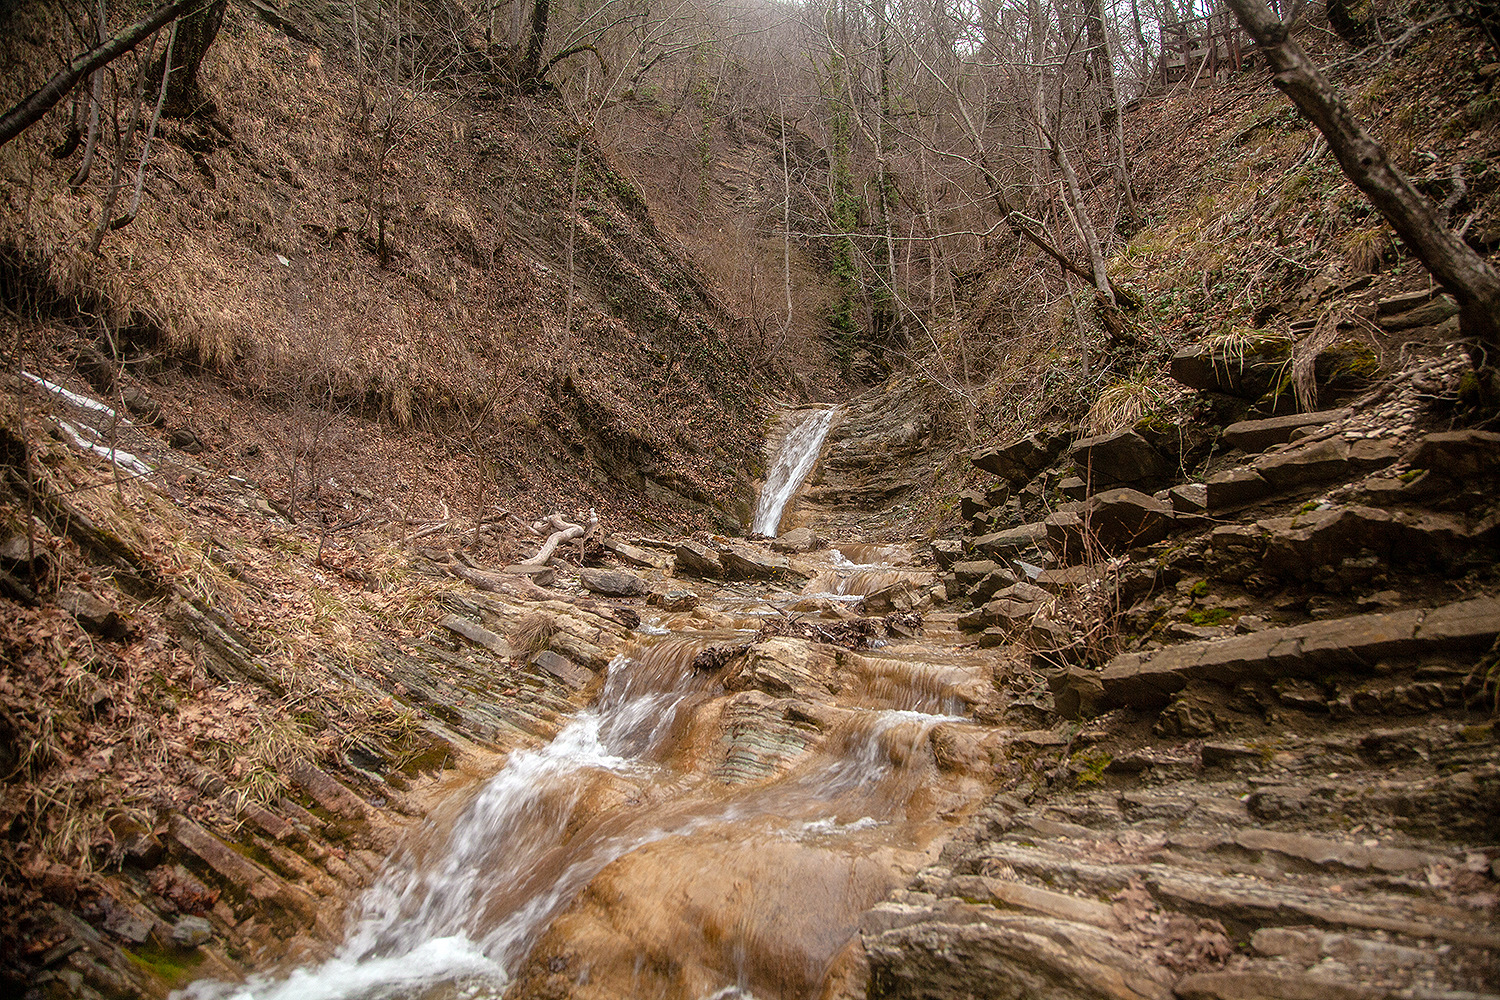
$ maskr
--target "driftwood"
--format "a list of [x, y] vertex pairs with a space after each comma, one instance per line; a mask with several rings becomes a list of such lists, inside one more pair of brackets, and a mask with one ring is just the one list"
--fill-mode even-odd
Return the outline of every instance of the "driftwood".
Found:
[[482, 590], [509, 595], [533, 601], [567, 600], [566, 595], [539, 586], [525, 576], [496, 573], [475, 568], [451, 557], [446, 568], [455, 576]]
[[886, 637], [912, 637], [921, 631], [924, 617], [918, 612], [893, 612], [881, 618], [864, 617], [829, 623], [806, 619], [793, 615], [767, 620], [758, 631], [756, 641], [779, 636], [799, 637], [815, 642], [855, 649], [867, 649], [877, 637], [877, 628], [883, 628]]
[[590, 508], [587, 525], [568, 521], [559, 513], [554, 513], [530, 526], [533, 532], [541, 536], [550, 527], [551, 532], [539, 551], [528, 559], [522, 560], [517, 564], [524, 566], [543, 565], [550, 559], [560, 544], [566, 541], [583, 538], [597, 534], [599, 522], [597, 512]]

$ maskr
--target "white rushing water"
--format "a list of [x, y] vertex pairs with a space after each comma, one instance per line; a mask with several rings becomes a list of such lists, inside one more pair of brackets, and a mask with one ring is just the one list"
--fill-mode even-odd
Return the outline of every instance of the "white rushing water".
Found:
[[951, 718], [911, 711], [855, 711], [853, 726], [805, 768], [770, 786], [749, 787], [739, 796], [689, 799], [654, 810], [607, 810], [590, 817], [585, 803], [600, 781], [672, 783], [679, 776], [670, 765], [681, 715], [717, 691], [714, 681], [691, 669], [693, 654], [703, 644], [670, 638], [635, 657], [616, 656], [597, 704], [579, 714], [549, 744], [534, 750], [515, 751], [459, 815], [442, 839], [420, 855], [404, 849], [388, 862], [386, 872], [358, 903], [346, 941], [330, 960], [280, 976], [256, 975], [243, 984], [201, 981], [174, 995], [179, 1000], [374, 1000], [427, 996], [439, 984], [452, 984], [444, 996], [499, 997], [540, 935], [606, 865], [646, 844], [726, 823], [768, 817], [794, 839], [847, 835], [874, 828], [895, 818], [872, 792], [898, 772], [891, 741], [904, 728], [910, 744], [924, 744], [927, 729]]
[[692, 677], [664, 678], [631, 670], [631, 661], [621, 655], [610, 666], [607, 683], [597, 705], [580, 713], [548, 744], [536, 750], [516, 751], [459, 816], [440, 849], [425, 863], [408, 853], [399, 853], [360, 902], [358, 916], [337, 955], [320, 965], [296, 970], [283, 979], [256, 975], [243, 985], [203, 981], [174, 996], [202, 1000], [354, 1000], [416, 995], [437, 982], [469, 982], [495, 995], [551, 919], [610, 861], [652, 840], [685, 832], [692, 827], [569, 831], [575, 809], [586, 790], [589, 774], [645, 775], [655, 769], [650, 757], [670, 732], [678, 706], [693, 692]]
[[752, 531], [768, 536], [776, 536], [785, 506], [815, 465], [837, 409], [832, 408], [812, 412], [786, 435], [762, 489], [752, 522]]

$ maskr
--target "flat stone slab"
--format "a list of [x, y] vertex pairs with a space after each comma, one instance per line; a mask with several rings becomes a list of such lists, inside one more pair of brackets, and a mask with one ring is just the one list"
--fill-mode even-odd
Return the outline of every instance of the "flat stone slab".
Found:
[[1447, 858], [1424, 851], [1349, 843], [1296, 833], [1253, 828], [1236, 831], [1234, 840], [1239, 847], [1253, 851], [1269, 851], [1296, 858], [1321, 866], [1334, 865], [1361, 871], [1372, 869], [1389, 873], [1423, 869]]
[[1429, 470], [1446, 478], [1460, 480], [1492, 474], [1500, 467], [1500, 433], [1472, 429], [1459, 431], [1429, 433], [1402, 458], [1411, 469]]
[[502, 658], [509, 658], [514, 652], [501, 636], [461, 616], [450, 614], [440, 619], [439, 625]]
[[975, 538], [972, 543], [972, 547], [988, 554], [1003, 556], [1019, 551], [1039, 547], [1046, 542], [1048, 534], [1046, 522], [1036, 522]]
[[1161, 707], [1193, 680], [1207, 680], [1230, 684], [1246, 679], [1313, 675], [1328, 669], [1368, 670], [1379, 658], [1442, 649], [1483, 649], [1500, 633], [1500, 598], [1482, 597], [1429, 610], [1407, 610], [1384, 614], [1371, 614], [1267, 630], [1227, 639], [1179, 645], [1152, 653], [1125, 653], [1114, 657], [1100, 674], [1105, 706]]
[[530, 663], [570, 686], [576, 688], [585, 686], [594, 676], [589, 670], [574, 663], [569, 659], [549, 650], [542, 650], [530, 657]]
[[790, 572], [789, 559], [784, 555], [771, 555], [740, 547], [728, 547], [719, 553], [719, 559], [724, 571], [725, 576], [731, 579], [772, 579]]
[[317, 803], [335, 814], [351, 820], [363, 819], [366, 815], [367, 808], [363, 800], [341, 783], [307, 760], [297, 758], [284, 768], [288, 777], [311, 796]]
[[244, 857], [227, 844], [183, 815], [172, 816], [170, 823], [170, 838], [183, 850], [191, 854], [242, 894], [258, 900], [276, 904], [306, 926], [314, 926], [318, 920], [317, 904], [305, 890], [292, 885], [248, 858]]
[[714, 578], [723, 578], [724, 568], [716, 551], [698, 543], [685, 540], [676, 544], [674, 551], [677, 569], [700, 576]]
[[657, 569], [664, 568], [671, 562], [670, 558], [653, 554], [621, 540], [606, 536], [602, 541], [603, 546], [627, 564], [640, 568]]
[[606, 596], [625, 597], [643, 596], [650, 590], [645, 581], [629, 571], [616, 571], [584, 567], [579, 572], [580, 583], [590, 592]]
[[1228, 425], [1223, 434], [1224, 441], [1232, 447], [1239, 448], [1247, 452], [1259, 452], [1274, 445], [1291, 441], [1292, 432], [1300, 428], [1324, 425], [1348, 416], [1352, 411], [1348, 408], [1296, 414], [1257, 420], [1247, 420]]
[[1287, 490], [1341, 478], [1353, 478], [1361, 473], [1392, 464], [1400, 458], [1399, 448], [1391, 441], [1366, 439], [1349, 442], [1339, 436], [1296, 446], [1290, 449], [1261, 456], [1252, 463], [1252, 468], [1273, 487], [1279, 490]]

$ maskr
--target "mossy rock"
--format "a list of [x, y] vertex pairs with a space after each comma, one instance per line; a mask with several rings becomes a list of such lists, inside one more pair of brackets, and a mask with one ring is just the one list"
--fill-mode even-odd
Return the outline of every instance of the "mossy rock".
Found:
[[1336, 343], [1326, 348], [1317, 355], [1314, 364], [1314, 374], [1320, 389], [1336, 394], [1363, 391], [1380, 372], [1379, 357], [1372, 347], [1360, 340], [1344, 340]]

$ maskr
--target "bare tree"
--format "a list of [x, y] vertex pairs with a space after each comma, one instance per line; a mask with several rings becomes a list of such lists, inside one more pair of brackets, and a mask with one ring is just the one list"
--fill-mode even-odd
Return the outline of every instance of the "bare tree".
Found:
[[1291, 35], [1289, 26], [1272, 13], [1262, 0], [1227, 0], [1240, 22], [1265, 52], [1274, 72], [1273, 81], [1322, 133], [1346, 175], [1369, 199], [1418, 258], [1459, 303], [1462, 333], [1500, 347], [1500, 274], [1461, 239], [1443, 225], [1437, 209], [1388, 158], [1383, 148], [1355, 121], [1346, 104]]
[[199, 11], [220, 0], [171, 0], [150, 13], [145, 17], [87, 51], [75, 57], [46, 83], [0, 116], [0, 145], [5, 144], [40, 119], [70, 92], [78, 82], [136, 47], [173, 19]]

